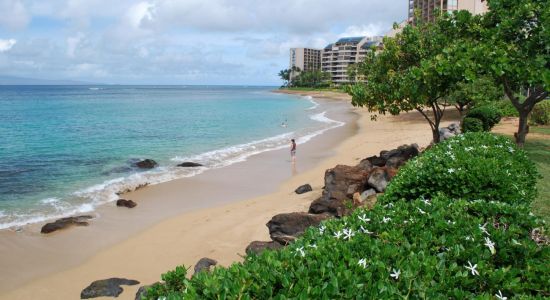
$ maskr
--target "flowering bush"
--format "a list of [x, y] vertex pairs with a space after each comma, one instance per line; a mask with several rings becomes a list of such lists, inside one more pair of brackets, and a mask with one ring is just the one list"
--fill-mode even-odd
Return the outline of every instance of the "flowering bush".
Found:
[[285, 299], [289, 298], [310, 299], [394, 299], [402, 297], [436, 299], [470, 299], [476, 297], [490, 299], [494, 296], [510, 297], [548, 296], [550, 247], [538, 245], [530, 239], [531, 229], [540, 225], [527, 209], [500, 202], [454, 200], [442, 196], [429, 200], [399, 201], [388, 206], [377, 205], [372, 211], [360, 210], [343, 219], [324, 222], [319, 228], [310, 228], [302, 238], [288, 247], [279, 251], [267, 251], [258, 256], [248, 256], [243, 263], [238, 263], [226, 268], [217, 268], [211, 273], [200, 273], [192, 279], [181, 278], [178, 289], [166, 289], [163, 284], [158, 284], [148, 291], [149, 300], [164, 296], [168, 299]]
[[399, 172], [388, 187], [382, 201], [389, 202], [394, 202], [401, 199], [415, 199], [421, 197], [429, 198], [441, 193], [453, 198], [459, 198], [472, 200], [481, 199], [529, 205], [536, 196], [536, 190], [535, 186], [538, 175], [535, 165], [529, 160], [525, 152], [517, 148], [508, 138], [487, 133], [467, 133], [455, 137], [438, 144], [418, 157], [408, 162]]
[[467, 117], [463, 119], [462, 124], [462, 131], [465, 132], [482, 132], [484, 131], [483, 127], [483, 123], [480, 119]]
[[[533, 228], [545, 228], [530, 212], [528, 205], [534, 195], [534, 172], [524, 153], [518, 150], [507, 139], [485, 134], [467, 134], [435, 146], [413, 162], [407, 164], [390, 184], [385, 196], [372, 210], [359, 209], [347, 217], [325, 221], [317, 228], [310, 228], [294, 244], [277, 251], [265, 251], [260, 255], [247, 256], [243, 263], [236, 263], [227, 268], [216, 268], [210, 273], [201, 273], [187, 280], [185, 268], [179, 267], [163, 275], [163, 283], [158, 283], [147, 290], [145, 299], [394, 299], [398, 298], [429, 299], [512, 299], [541, 299], [549, 296], [550, 270], [547, 265], [550, 260], [550, 246], [536, 244], [531, 238]], [[481, 179], [476, 173], [488, 168], [499, 169], [497, 173], [481, 173], [485, 176], [507, 176], [518, 181], [515, 189], [496, 182], [470, 183]], [[466, 168], [473, 174], [447, 178], [442, 175], [458, 173], [458, 168]], [[458, 181], [467, 188], [449, 192], [449, 182]], [[396, 187], [410, 189], [416, 180], [419, 190], [404, 192]], [[433, 173], [436, 184], [430, 185]], [[466, 166], [456, 163], [470, 161]], [[466, 197], [454, 197], [462, 192]], [[455, 168], [455, 172], [448, 172], [449, 168]], [[438, 160], [445, 155], [447, 160]]]

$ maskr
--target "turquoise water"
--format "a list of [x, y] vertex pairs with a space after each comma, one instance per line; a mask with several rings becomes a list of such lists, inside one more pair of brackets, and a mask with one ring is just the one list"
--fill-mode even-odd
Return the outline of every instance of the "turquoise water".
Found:
[[[116, 192], [134, 188], [145, 183], [152, 184], [194, 175], [207, 169], [222, 167], [245, 159], [250, 155], [287, 146], [290, 138], [297, 138], [300, 143], [341, 123], [325, 118], [321, 107], [310, 99], [271, 93], [270, 88], [170, 86], [0, 86], [0, 229], [18, 226], [51, 218], [91, 211], [98, 205], [117, 199]], [[159, 162], [159, 167], [150, 171], [139, 170], [132, 166], [138, 159], [150, 158]], [[187, 169], [175, 167], [181, 161], [193, 161], [205, 164], [204, 168]]]

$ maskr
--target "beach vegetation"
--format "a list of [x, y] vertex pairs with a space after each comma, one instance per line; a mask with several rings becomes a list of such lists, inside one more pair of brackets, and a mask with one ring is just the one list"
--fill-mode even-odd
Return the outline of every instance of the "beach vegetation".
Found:
[[483, 126], [483, 122], [479, 119], [475, 118], [465, 117], [462, 121], [461, 126], [462, 124], [462, 132], [466, 133], [467, 132], [480, 132], [484, 131]]
[[487, 104], [485, 105], [473, 108], [467, 113], [466, 117], [471, 118], [475, 118], [481, 120], [483, 125], [483, 131], [490, 131], [494, 126], [500, 122], [502, 116], [500, 110], [491, 104]]
[[539, 125], [550, 125], [550, 100], [546, 100], [548, 101], [543, 101], [535, 105], [532, 112], [530, 116], [530, 120], [532, 124]]
[[460, 114], [460, 117], [464, 115], [468, 109], [475, 107], [502, 100], [504, 96], [502, 88], [497, 85], [492, 78], [485, 76], [487, 77], [480, 77], [472, 81], [465, 81], [458, 83], [454, 90], [448, 95], [449, 102], [453, 104]]
[[292, 70], [290, 69], [282, 69], [278, 74], [278, 75], [284, 82], [283, 86], [288, 86], [290, 81], [290, 77]]
[[301, 72], [296, 76], [292, 78], [290, 85], [294, 87], [319, 88], [326, 88], [331, 86], [331, 77], [329, 73], [323, 72], [319, 70], [312, 71], [305, 71]]
[[[549, 296], [550, 270], [547, 266], [550, 255], [545, 225], [530, 212], [529, 204], [536, 193], [532, 164], [508, 138], [495, 136], [489, 133], [471, 133], [449, 139], [427, 151], [404, 167], [406, 172], [400, 171], [380, 201], [370, 210], [361, 208], [346, 217], [324, 221], [319, 227], [310, 227], [300, 239], [281, 250], [246, 256], [243, 262], [197, 274], [191, 278], [185, 277], [185, 268], [180, 267], [163, 275], [163, 281], [154, 285], [146, 291], [145, 299], [393, 299], [397, 298], [458, 299], [512, 299], [541, 299]], [[459, 189], [449, 192], [455, 181], [471, 187], [480, 179], [477, 173], [499, 165], [504, 173], [509, 169], [521, 173], [511, 175], [517, 188], [502, 184], [490, 187], [491, 191], [470, 192]], [[417, 182], [422, 190], [403, 194], [401, 188], [409, 186], [407, 182]], [[439, 173], [438, 180], [427, 183], [425, 173]], [[443, 166], [430, 162], [435, 159], [452, 161]], [[457, 168], [469, 168], [472, 176], [459, 172]], [[465, 166], [457, 163], [465, 163], [467, 157], [473, 161]], [[477, 163], [485, 168], [474, 168]], [[452, 160], [447, 151], [456, 157]]]
[[547, 98], [550, 87], [550, 52], [549, 47], [550, 25], [550, 9], [548, 9], [548, 2], [544, 0], [488, 0], [489, 11], [483, 16], [483, 22], [480, 28], [482, 35], [478, 42], [465, 49], [464, 56], [469, 56], [475, 63], [468, 65], [472, 68], [467, 72], [489, 75], [502, 86], [505, 94], [518, 112], [519, 118], [519, 125], [515, 137], [516, 143], [522, 148], [529, 130], [528, 118], [535, 105]]

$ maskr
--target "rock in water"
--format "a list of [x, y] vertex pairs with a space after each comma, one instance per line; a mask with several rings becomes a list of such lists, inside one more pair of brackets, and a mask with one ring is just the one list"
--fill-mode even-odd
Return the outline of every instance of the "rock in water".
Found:
[[198, 163], [190, 162], [183, 162], [183, 163], [176, 165], [179, 167], [202, 167], [203, 165]]
[[136, 204], [133, 200], [120, 199], [116, 201], [116, 206], [121, 207], [133, 208], [133, 207], [137, 206], [137, 202]]
[[273, 241], [275, 241], [283, 245], [286, 245], [293, 241], [298, 237], [303, 234], [306, 229], [311, 226], [318, 226], [322, 220], [328, 219], [331, 215], [323, 214], [312, 214], [301, 212], [295, 212], [293, 213], [289, 213], [279, 214], [273, 217], [266, 225], [268, 227], [270, 235]]
[[267, 249], [274, 250], [280, 249], [284, 246], [279, 243], [274, 241], [267, 242], [261, 241], [252, 241], [247, 247], [245, 251], [248, 255], [253, 253], [257, 255], [259, 255], [264, 251]]
[[194, 274], [193, 276], [203, 271], [209, 272], [211, 267], [217, 265], [217, 261], [209, 258], [204, 257], [206, 258], [201, 258], [197, 263], [194, 268]]
[[93, 218], [93, 217], [89, 215], [82, 215], [84, 216], [68, 217], [59, 219], [54, 222], [48, 223], [44, 225], [41, 229], [41, 233], [46, 234], [59, 230], [72, 226], [86, 226], [90, 224], [86, 221]]
[[140, 161], [136, 163], [136, 165], [138, 168], [147, 169], [151, 169], [157, 166], [158, 165], [157, 162], [151, 159], [146, 159], [141, 161]]
[[100, 297], [117, 297], [124, 291], [119, 285], [134, 285], [139, 284], [139, 281], [126, 279], [122, 278], [108, 278], [110, 279], [98, 280], [93, 282], [81, 292], [80, 299], [86, 299]]
[[301, 194], [306, 193], [312, 191], [312, 188], [310, 184], [306, 184], [297, 188], [295, 191], [296, 194]]

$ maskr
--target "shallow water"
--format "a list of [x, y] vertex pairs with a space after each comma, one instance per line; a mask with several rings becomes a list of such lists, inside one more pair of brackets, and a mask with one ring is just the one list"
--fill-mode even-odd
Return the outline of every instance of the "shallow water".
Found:
[[[290, 138], [297, 138], [300, 144], [329, 129], [343, 124], [327, 118], [321, 108], [311, 99], [271, 93], [269, 88], [159, 86], [0, 86], [0, 229], [12, 227], [70, 214], [92, 211], [97, 205], [117, 199], [117, 192], [146, 184], [152, 184], [195, 175], [209, 168], [219, 168], [243, 160], [256, 153], [287, 147]], [[159, 167], [151, 171], [138, 170], [133, 165], [137, 160], [151, 158], [159, 162]], [[193, 161], [205, 164], [204, 168], [179, 168], [174, 166], [181, 161]]]

